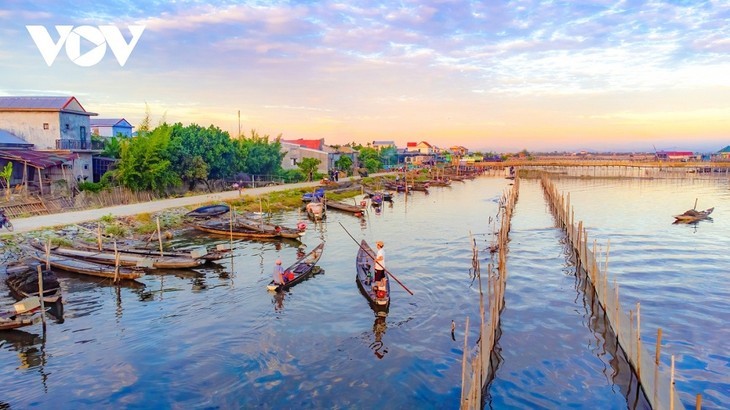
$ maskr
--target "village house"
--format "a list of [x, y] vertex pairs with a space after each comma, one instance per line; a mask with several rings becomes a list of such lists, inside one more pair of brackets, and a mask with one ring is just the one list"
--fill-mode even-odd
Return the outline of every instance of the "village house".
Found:
[[394, 141], [386, 140], [377, 140], [372, 142], [372, 148], [373, 148], [379, 151], [382, 149], [390, 147], [396, 148], [396, 145]]
[[93, 136], [95, 135], [108, 138], [121, 136], [127, 138], [132, 137], [133, 131], [133, 126], [125, 118], [93, 118], [89, 120]]
[[[90, 140], [90, 117], [98, 114], [85, 110], [74, 96], [57, 97], [38, 96], [36, 97], [0, 97], [0, 129], [5, 132], [7, 142], [12, 135], [24, 143], [15, 145], [12, 155], [18, 161], [25, 157], [24, 168], [31, 166], [31, 170], [20, 171], [14, 167], [14, 175], [24, 171], [26, 183], [37, 184], [41, 190], [44, 184], [50, 184], [51, 180], [60, 179], [82, 181], [90, 180], [92, 173], [92, 155], [100, 151], [103, 145]], [[32, 169], [40, 171], [31, 176]]]
[[285, 154], [282, 160], [282, 167], [284, 170], [299, 169], [298, 165], [304, 158], [311, 158], [321, 160], [316, 172], [327, 174], [329, 165], [329, 154], [325, 150], [324, 139], [306, 140], [307, 139], [285, 140], [281, 139], [280, 143]]
[[730, 144], [717, 152], [716, 157], [720, 160], [730, 160]]

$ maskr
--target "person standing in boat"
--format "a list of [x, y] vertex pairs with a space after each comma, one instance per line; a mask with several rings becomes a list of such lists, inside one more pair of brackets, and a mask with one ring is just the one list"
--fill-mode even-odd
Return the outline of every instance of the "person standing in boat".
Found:
[[284, 276], [284, 268], [282, 267], [282, 263], [280, 259], [276, 259], [276, 265], [273, 274], [273, 280], [274, 284], [278, 285], [282, 285], [285, 283]]
[[384, 255], [384, 245], [383, 241], [377, 241], [376, 243], [377, 251], [375, 261], [375, 273], [374, 280], [379, 289], [386, 289], [386, 281]]

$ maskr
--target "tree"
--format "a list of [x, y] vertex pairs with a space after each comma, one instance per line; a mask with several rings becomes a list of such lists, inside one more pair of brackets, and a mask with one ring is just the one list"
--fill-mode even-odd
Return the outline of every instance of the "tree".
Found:
[[135, 191], [144, 190], [153, 190], [159, 193], [163, 193], [169, 188], [180, 184], [180, 178], [172, 169], [167, 149], [170, 141], [171, 127], [163, 124], [147, 134], [139, 136], [123, 141], [120, 160], [112, 173], [113, 178], [121, 184]]
[[362, 165], [367, 168], [370, 173], [375, 172], [382, 168], [382, 163], [378, 151], [373, 148], [364, 147], [359, 150], [359, 160]]
[[349, 176], [350, 175], [352, 170], [353, 161], [352, 160], [349, 156], [343, 155], [335, 162], [335, 166], [338, 170], [347, 172]]
[[112, 137], [104, 141], [103, 149], [100, 156], [119, 159], [121, 156], [121, 149], [122, 147], [121, 138], [116, 137]]
[[321, 164], [321, 160], [313, 158], [304, 158], [301, 162], [297, 164], [297, 165], [306, 177], [307, 175], [308, 181], [312, 181], [319, 165]]
[[10, 180], [12, 175], [13, 167], [12, 162], [8, 162], [5, 166], [0, 173], [0, 182], [3, 186], [5, 190], [6, 200], [10, 201]]
[[[237, 157], [238, 151], [233, 141], [228, 133], [211, 124], [207, 129], [195, 124], [184, 126], [180, 123], [175, 123], [171, 129], [169, 152], [172, 168], [183, 180], [191, 184], [199, 180], [203, 181], [229, 178], [242, 170], [242, 163]], [[194, 170], [189, 169], [194, 166]]]
[[243, 169], [250, 174], [259, 175], [277, 175], [281, 168], [281, 164], [284, 154], [281, 150], [281, 135], [277, 136], [274, 142], [269, 143], [269, 135], [260, 136], [255, 130], [251, 130], [251, 137], [244, 137], [236, 142], [239, 150], [239, 154], [243, 160]]

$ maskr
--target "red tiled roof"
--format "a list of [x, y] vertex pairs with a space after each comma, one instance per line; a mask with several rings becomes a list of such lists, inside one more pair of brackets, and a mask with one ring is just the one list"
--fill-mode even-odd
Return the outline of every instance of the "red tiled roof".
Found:
[[298, 145], [302, 147], [311, 149], [316, 150], [321, 150], [321, 148], [323, 141], [322, 139], [312, 140], [306, 140], [301, 138], [294, 140], [282, 140], [280, 141]]

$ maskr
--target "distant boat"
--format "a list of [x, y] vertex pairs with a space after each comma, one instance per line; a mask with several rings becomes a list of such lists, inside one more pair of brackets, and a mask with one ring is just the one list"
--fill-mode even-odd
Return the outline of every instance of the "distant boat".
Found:
[[278, 291], [285, 290], [305, 280], [308, 276], [317, 270], [316, 264], [319, 260], [322, 254], [324, 247], [324, 242], [322, 242], [310, 252], [302, 257], [293, 264], [284, 270], [284, 275], [291, 273], [293, 277], [283, 284], [275, 284], [273, 280], [267, 285], [267, 290]]
[[674, 216], [675, 220], [675, 223], [690, 223], [700, 221], [708, 218], [710, 214], [714, 211], [714, 207], [701, 211], [699, 211], [692, 209], [684, 212], [683, 214]]
[[230, 211], [230, 207], [225, 204], [220, 204], [216, 205], [212, 205], [200, 207], [193, 210], [187, 213], [186, 216], [197, 218], [208, 218], [221, 215]]

